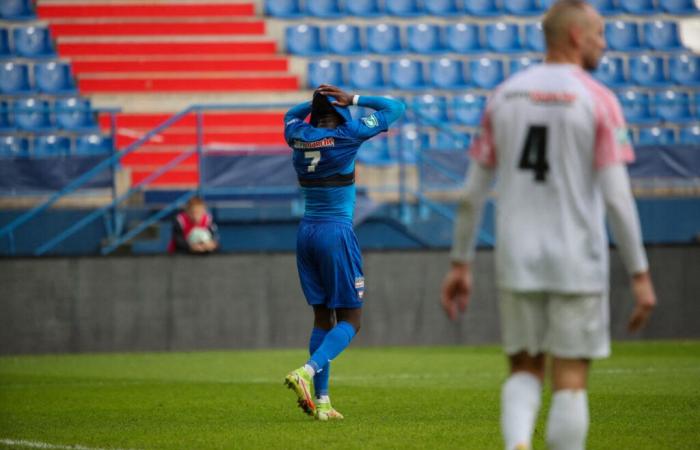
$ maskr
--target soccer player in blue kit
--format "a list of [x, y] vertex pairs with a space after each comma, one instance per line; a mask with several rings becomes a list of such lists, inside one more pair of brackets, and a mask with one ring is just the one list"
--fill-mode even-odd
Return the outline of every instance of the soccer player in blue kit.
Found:
[[[346, 348], [360, 328], [364, 289], [364, 280], [360, 250], [352, 225], [356, 191], [354, 183], [355, 159], [359, 148], [363, 142], [382, 132], [403, 115], [405, 108], [402, 102], [384, 97], [351, 95], [334, 86], [322, 85], [314, 92], [313, 101], [300, 104], [290, 109], [285, 116], [285, 140], [293, 150], [293, 161], [305, 202], [305, 213], [298, 230], [297, 241], [297, 264], [301, 286], [307, 301], [314, 311], [314, 323], [309, 342], [310, 358], [305, 365], [289, 373], [285, 379], [285, 384], [296, 393], [298, 404], [304, 412], [320, 420], [336, 420], [344, 417], [331, 406], [328, 393], [330, 362]], [[354, 120], [347, 108], [351, 104], [376, 110], [371, 115]], [[310, 124], [304, 121], [310, 112]], [[312, 379], [315, 399], [311, 394]]]

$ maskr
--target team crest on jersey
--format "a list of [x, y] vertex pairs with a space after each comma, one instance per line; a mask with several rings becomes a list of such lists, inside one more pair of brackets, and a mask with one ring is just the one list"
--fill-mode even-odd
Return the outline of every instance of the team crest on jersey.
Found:
[[374, 114], [370, 115], [361, 119], [364, 124], [369, 128], [373, 128], [378, 126], [379, 125], [378, 120]]
[[299, 149], [313, 149], [325, 147], [332, 147], [336, 144], [333, 137], [329, 137], [320, 140], [307, 142], [307, 141], [294, 140], [292, 147]]
[[358, 295], [359, 298], [362, 299], [364, 295], [364, 285], [365, 287], [364, 277], [356, 277], [355, 280], [355, 287], [357, 291]]

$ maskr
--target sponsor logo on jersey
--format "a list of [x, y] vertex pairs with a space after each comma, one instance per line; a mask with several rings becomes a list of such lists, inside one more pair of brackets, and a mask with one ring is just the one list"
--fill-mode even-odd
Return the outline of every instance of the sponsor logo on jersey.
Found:
[[568, 105], [574, 102], [577, 98], [576, 94], [565, 92], [555, 92], [533, 91], [511, 91], [504, 94], [505, 98], [509, 100], [523, 98], [528, 99], [534, 103], [558, 105]]
[[313, 149], [325, 147], [332, 147], [336, 144], [333, 137], [329, 137], [320, 140], [307, 142], [307, 141], [294, 140], [292, 147], [299, 149]]
[[364, 281], [364, 277], [356, 277], [355, 280], [355, 286], [357, 293], [359, 299], [363, 299], [364, 295], [364, 288], [365, 284]]
[[373, 128], [378, 126], [379, 125], [378, 120], [374, 114], [370, 115], [361, 119], [364, 124], [369, 128]]
[[292, 124], [300, 121], [300, 119], [296, 118], [294, 118], [286, 122], [286, 126], [288, 126]]

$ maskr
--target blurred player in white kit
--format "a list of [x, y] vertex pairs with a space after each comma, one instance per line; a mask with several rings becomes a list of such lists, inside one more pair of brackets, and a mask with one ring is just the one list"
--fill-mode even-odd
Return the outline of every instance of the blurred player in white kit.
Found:
[[546, 440], [550, 449], [584, 449], [589, 422], [587, 380], [591, 360], [610, 356], [608, 289], [609, 285], [608, 243], [605, 225], [606, 212], [624, 264], [628, 271], [636, 305], [628, 326], [631, 332], [644, 327], [656, 302], [636, 209], [625, 164], [634, 160], [622, 111], [614, 94], [587, 73], [596, 68], [605, 48], [603, 19], [592, 7], [582, 0], [559, 0], [547, 12], [542, 23], [548, 50], [544, 63], [518, 73], [496, 88], [489, 100], [482, 121], [482, 131], [470, 149], [472, 161], [456, 224], [451, 267], [442, 285], [442, 306], [453, 320], [466, 309], [472, 285], [471, 269], [483, 205], [493, 181], [496, 180], [496, 267], [503, 345], [510, 362], [510, 374], [503, 386], [501, 396], [501, 426], [506, 450], [530, 448], [534, 425], [540, 405], [546, 354], [551, 356], [552, 401], [547, 421]]

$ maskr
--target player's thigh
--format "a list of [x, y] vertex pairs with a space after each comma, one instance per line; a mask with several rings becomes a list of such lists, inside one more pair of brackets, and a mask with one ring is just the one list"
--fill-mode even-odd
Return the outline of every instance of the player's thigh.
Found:
[[502, 289], [499, 293], [499, 308], [502, 342], [505, 353], [513, 356], [521, 353], [525, 353], [533, 357], [547, 351], [544, 340], [548, 324], [546, 295], [542, 293], [516, 292]]
[[546, 338], [550, 352], [553, 357], [572, 360], [606, 358], [610, 353], [609, 306], [607, 291], [606, 293], [580, 294], [569, 295], [561, 294], [551, 294], [549, 299], [548, 308], [549, 323], [548, 334]]
[[362, 307], [365, 288], [361, 254], [357, 240], [351, 226], [340, 226], [336, 225], [329, 235], [324, 247], [321, 268], [321, 278], [328, 301], [328, 306], [334, 309], [343, 308], [352, 309]]
[[313, 305], [325, 305], [326, 301], [326, 296], [322, 281], [319, 262], [316, 257], [314, 241], [317, 230], [315, 224], [307, 224], [302, 221], [297, 232], [297, 268], [301, 286], [308, 304]]

